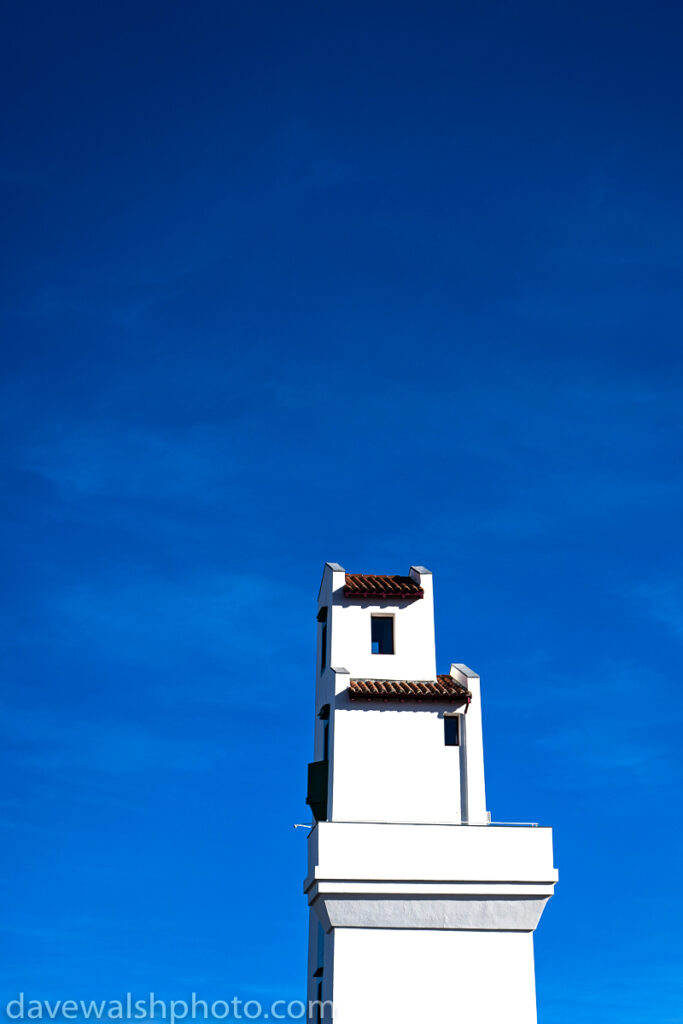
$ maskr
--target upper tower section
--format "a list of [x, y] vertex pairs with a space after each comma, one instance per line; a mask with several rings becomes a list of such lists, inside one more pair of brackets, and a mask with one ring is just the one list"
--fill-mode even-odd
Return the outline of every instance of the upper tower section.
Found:
[[412, 566], [407, 576], [349, 574], [336, 563], [326, 563], [319, 595], [318, 678], [330, 667], [346, 668], [352, 678], [430, 680], [436, 678], [433, 589], [431, 572], [420, 566]]
[[464, 665], [452, 664], [448, 675], [437, 675], [432, 572], [420, 566], [411, 567], [408, 575], [349, 574], [337, 563], [326, 563], [319, 595], [314, 761], [309, 768], [309, 803], [316, 820], [437, 823], [486, 822], [479, 677]]

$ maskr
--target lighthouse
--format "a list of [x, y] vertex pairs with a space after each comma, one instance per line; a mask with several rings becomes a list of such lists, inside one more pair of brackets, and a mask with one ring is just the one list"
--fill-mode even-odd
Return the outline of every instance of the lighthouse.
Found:
[[308, 993], [311, 1021], [342, 1024], [456, 1024], [535, 1024], [536, 1016], [533, 934], [558, 877], [553, 862], [551, 828], [493, 822], [486, 806], [480, 678], [463, 663], [453, 663], [445, 675], [436, 666], [432, 572], [421, 566], [411, 567], [407, 575], [349, 574], [337, 563], [326, 563], [319, 593], [314, 758], [308, 769], [308, 803], [314, 820], [308, 840], [308, 869], [304, 887], [309, 906]]

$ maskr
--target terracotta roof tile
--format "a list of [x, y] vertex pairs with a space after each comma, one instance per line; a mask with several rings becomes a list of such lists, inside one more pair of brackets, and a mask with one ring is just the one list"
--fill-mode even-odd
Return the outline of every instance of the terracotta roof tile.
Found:
[[360, 598], [378, 598], [382, 599], [393, 598], [402, 600], [423, 598], [424, 594], [423, 588], [414, 580], [410, 576], [353, 574], [346, 573], [344, 593], [345, 597]]
[[435, 681], [359, 679], [352, 679], [348, 689], [351, 700], [415, 700], [456, 702], [461, 703], [471, 697], [471, 692], [449, 675], [439, 675]]

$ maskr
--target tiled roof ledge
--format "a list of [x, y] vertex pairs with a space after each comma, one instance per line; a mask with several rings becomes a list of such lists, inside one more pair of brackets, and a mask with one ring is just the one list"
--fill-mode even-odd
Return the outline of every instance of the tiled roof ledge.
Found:
[[408, 576], [377, 574], [362, 574], [346, 573], [345, 579], [344, 596], [350, 598], [385, 600], [414, 600], [424, 597], [424, 589], [418, 579], [412, 574]]
[[415, 700], [420, 701], [456, 703], [460, 708], [467, 705], [472, 695], [468, 689], [450, 675], [440, 675], [434, 680], [351, 679], [348, 688], [349, 696], [352, 701], [388, 700], [409, 701]]

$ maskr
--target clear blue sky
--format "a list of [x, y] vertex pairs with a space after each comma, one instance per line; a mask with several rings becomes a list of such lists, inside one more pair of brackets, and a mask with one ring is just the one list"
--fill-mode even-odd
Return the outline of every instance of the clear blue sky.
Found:
[[483, 675], [488, 799], [495, 818], [553, 824], [561, 883], [536, 936], [540, 1024], [681, 1022], [681, 775], [683, 601], [681, 533], [683, 456], [681, 6], [671, 3], [139, 2], [14, 4], [8, 11], [2, 46], [5, 273], [2, 286], [3, 566], [2, 825], [2, 998], [147, 993], [300, 997], [304, 993], [306, 912], [301, 887], [305, 863], [305, 765], [311, 754], [316, 593], [326, 558], [354, 571], [403, 572], [414, 562], [435, 573], [439, 671], [463, 660]]

